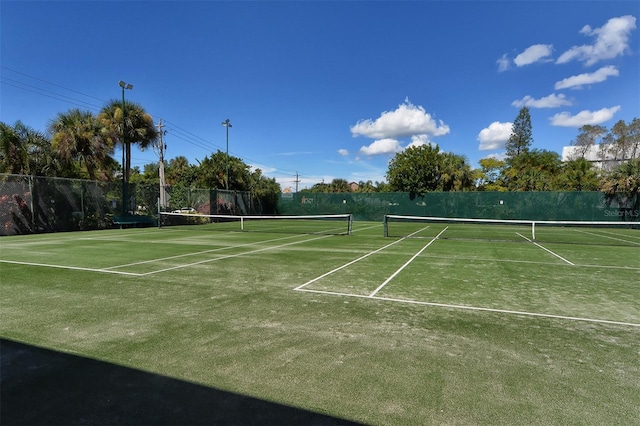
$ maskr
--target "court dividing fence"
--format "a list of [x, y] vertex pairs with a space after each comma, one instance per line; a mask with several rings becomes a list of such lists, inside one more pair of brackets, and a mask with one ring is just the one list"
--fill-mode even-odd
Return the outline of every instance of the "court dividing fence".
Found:
[[[159, 207], [160, 189], [157, 184], [131, 183], [127, 185], [126, 198], [123, 202], [123, 182], [108, 182], [77, 179], [23, 175], [0, 174], [0, 235], [9, 235], [110, 228], [124, 223], [133, 226], [157, 223]], [[211, 189], [197, 189], [175, 186], [165, 188], [168, 202], [161, 209], [167, 211], [191, 211], [203, 214], [221, 214], [244, 215], [272, 214], [276, 212], [276, 200], [257, 196], [247, 191], [231, 191]]]
[[[386, 214], [464, 218], [539, 220], [608, 221], [639, 221], [640, 198], [638, 194], [609, 197], [600, 192], [435, 192], [419, 196], [406, 193], [281, 193], [278, 199], [267, 196], [259, 196], [247, 191], [231, 191], [212, 189], [197, 189], [174, 186], [166, 189], [168, 202], [161, 210], [168, 211], [186, 211], [203, 214], [262, 215], [277, 214], [284, 215], [351, 214], [355, 220], [382, 221]], [[127, 197], [123, 207], [122, 183], [20, 175], [0, 174], [0, 235], [8, 235], [109, 228], [114, 226], [114, 218], [125, 216], [134, 224], [138, 218], [157, 220], [160, 190], [157, 184], [129, 184], [126, 191]], [[140, 220], [140, 223], [153, 223], [149, 220]]]

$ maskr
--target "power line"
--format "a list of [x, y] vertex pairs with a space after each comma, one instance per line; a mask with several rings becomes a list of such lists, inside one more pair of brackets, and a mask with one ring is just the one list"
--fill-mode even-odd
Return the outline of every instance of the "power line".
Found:
[[[50, 98], [94, 111], [98, 112], [103, 108], [98, 105], [49, 90], [43, 87], [40, 87], [4, 76], [0, 76], [0, 83], [10, 86], [42, 96]], [[166, 128], [172, 136], [198, 148], [212, 153], [214, 147], [215, 148], [222, 151], [221, 147], [185, 129], [170, 121], [165, 119], [164, 122], [172, 127]], [[105, 104], [109, 101], [64, 86], [41, 78], [30, 75], [0, 64], [0, 68], [37, 81], [92, 99], [97, 100]], [[280, 175], [295, 176], [297, 181], [303, 175], [299, 175], [297, 171], [285, 170], [280, 170]], [[241, 156], [236, 156], [245, 162], [257, 164], [262, 162]]]
[[[49, 91], [48, 90], [29, 85], [24, 83], [9, 79], [5, 77], [1, 77], [1, 83], [10, 86], [15, 87], [19, 89], [31, 92], [36, 94], [54, 99], [72, 104], [83, 108], [87, 108], [95, 111], [99, 111], [101, 107], [94, 105], [88, 103], [80, 100], [68, 97], [64, 95]], [[6, 81], [13, 81], [17, 83], [22, 85], [13, 84]], [[84, 103], [86, 105], [81, 105], [76, 102]], [[47, 92], [49, 93], [42, 93]]]
[[103, 102], [108, 102], [103, 99], [95, 97], [91, 95], [80, 92], [52, 82], [36, 77], [21, 72], [5, 66], [0, 65], [0, 67], [7, 70], [24, 76], [29, 78], [43, 82], [47, 84], [61, 88], [69, 91], [75, 93]]

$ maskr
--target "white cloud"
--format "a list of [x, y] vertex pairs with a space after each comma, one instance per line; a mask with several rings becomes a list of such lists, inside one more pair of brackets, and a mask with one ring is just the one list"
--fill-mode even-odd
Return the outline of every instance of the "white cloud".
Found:
[[264, 175], [269, 174], [276, 173], [277, 169], [271, 166], [262, 165], [258, 164], [249, 164], [250, 171], [255, 172], [259, 168]]
[[510, 122], [502, 123], [497, 121], [492, 123], [486, 128], [480, 131], [477, 138], [480, 141], [479, 150], [493, 150], [503, 148], [506, 142], [509, 138], [512, 132], [512, 123]]
[[349, 155], [349, 151], [346, 149], [339, 149], [338, 152], [341, 156], [347, 156]]
[[420, 146], [428, 144], [432, 144], [433, 143], [429, 140], [428, 135], [415, 135], [411, 137], [411, 142], [407, 147], [407, 148]]
[[619, 105], [611, 108], [606, 108], [596, 111], [592, 111], [584, 110], [573, 116], [568, 112], [563, 112], [550, 117], [550, 121], [552, 125], [557, 126], [578, 128], [587, 125], [597, 125], [610, 120], [621, 107]]
[[487, 156], [486, 158], [493, 158], [497, 160], [503, 161], [507, 159], [507, 155], [506, 152], [502, 152], [504, 153], [493, 153]]
[[498, 64], [498, 71], [501, 72], [505, 71], [509, 69], [510, 69], [510, 64], [511, 62], [507, 55], [508, 54], [505, 54], [495, 62]]
[[614, 66], [605, 66], [592, 73], [585, 73], [569, 77], [555, 83], [555, 89], [557, 90], [569, 88], [578, 89], [585, 85], [602, 82], [606, 80], [608, 77], [620, 75], [618, 69]]
[[583, 61], [588, 66], [592, 65], [602, 60], [614, 58], [623, 54], [629, 50], [629, 35], [636, 27], [636, 18], [630, 15], [618, 17], [609, 19], [606, 24], [599, 28], [593, 29], [588, 25], [584, 26], [580, 33], [589, 36], [593, 36], [596, 38], [594, 43], [590, 45], [574, 46], [565, 52], [557, 59], [556, 63], [560, 64], [569, 62], [573, 60]]
[[384, 139], [376, 140], [368, 146], [362, 146], [359, 151], [360, 154], [367, 156], [371, 156], [389, 154], [394, 154], [402, 151], [403, 149], [399, 141], [395, 139], [387, 138]]
[[529, 47], [515, 57], [513, 62], [519, 67], [531, 64], [542, 60], [547, 57], [551, 56], [553, 49], [553, 45], [537, 44]]
[[403, 104], [399, 105], [397, 109], [393, 111], [385, 111], [374, 121], [370, 119], [360, 121], [350, 128], [353, 136], [363, 136], [378, 139], [399, 138], [422, 134], [437, 136], [448, 134], [451, 129], [441, 121], [436, 122], [429, 113], [427, 113], [423, 107], [414, 105], [407, 99]]
[[564, 94], [552, 94], [545, 97], [539, 99], [535, 99], [528, 95], [519, 100], [512, 101], [512, 106], [519, 107], [523, 107], [525, 106], [533, 108], [556, 108], [562, 106], [568, 106], [572, 105], [572, 102], [566, 98]]

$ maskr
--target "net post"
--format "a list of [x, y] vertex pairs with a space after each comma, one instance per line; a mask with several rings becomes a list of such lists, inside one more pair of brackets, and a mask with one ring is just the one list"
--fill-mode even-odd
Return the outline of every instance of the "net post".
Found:
[[535, 221], [532, 221], [532, 240], [534, 241], [536, 240], [535, 233]]
[[158, 198], [157, 201], [157, 206], [158, 220], [157, 218], [158, 224], [158, 228], [161, 228], [161, 205], [160, 198]]
[[244, 217], [242, 216], [240, 216], [241, 231], [244, 231]]
[[347, 235], [352, 235], [353, 216], [352, 214], [351, 214], [349, 214], [348, 219], [348, 230]]
[[383, 235], [384, 237], [388, 237], [388, 215], [385, 214], [383, 218]]

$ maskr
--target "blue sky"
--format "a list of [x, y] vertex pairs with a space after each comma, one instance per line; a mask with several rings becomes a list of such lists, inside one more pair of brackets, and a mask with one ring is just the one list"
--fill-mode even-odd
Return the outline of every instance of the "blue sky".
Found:
[[[619, 120], [629, 122], [640, 115], [640, 1], [632, 1], [67, 1], [1, 1], [0, 121], [12, 124], [17, 120], [42, 131], [57, 114], [75, 107], [96, 112], [110, 99], [121, 99], [120, 79], [135, 86], [125, 94], [127, 99], [141, 104], [157, 120], [164, 120], [168, 159], [183, 155], [193, 164], [218, 150], [226, 151], [225, 129], [220, 123], [229, 117], [229, 153], [262, 170], [265, 175], [294, 190], [297, 173], [299, 189], [335, 179], [384, 181], [389, 159], [412, 144], [435, 143], [444, 151], [464, 155], [474, 168], [482, 158], [502, 155], [511, 124], [524, 104], [530, 107], [533, 129], [533, 147], [561, 153], [562, 147], [571, 144], [583, 124], [600, 124], [609, 128]], [[153, 150], [134, 150], [132, 164], [141, 167], [158, 159]]]

